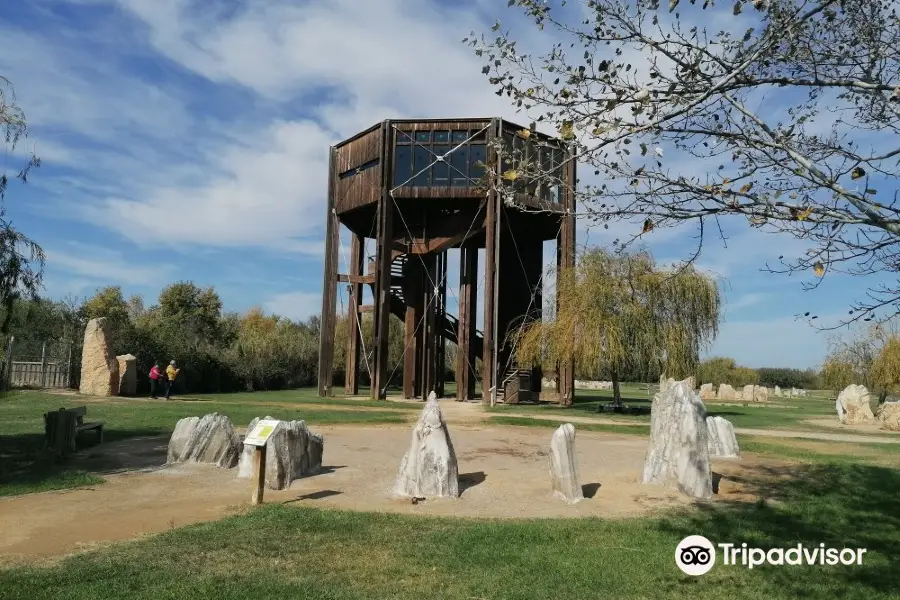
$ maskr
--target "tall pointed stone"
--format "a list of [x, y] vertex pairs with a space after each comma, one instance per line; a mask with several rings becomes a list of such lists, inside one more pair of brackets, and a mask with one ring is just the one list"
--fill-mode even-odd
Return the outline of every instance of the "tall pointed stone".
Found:
[[705, 408], [697, 393], [693, 392], [685, 381], [665, 386], [665, 390], [654, 397], [651, 410], [651, 438], [642, 476], [642, 483], [675, 487], [687, 495], [700, 499], [709, 499], [712, 494], [712, 487]]
[[450, 434], [434, 392], [429, 395], [418, 421], [413, 430], [410, 446], [403, 458], [393, 490], [394, 496], [420, 498], [449, 497], [459, 497], [458, 472], [457, 461]]
[[102, 317], [89, 320], [85, 330], [82, 354], [79, 394], [107, 397], [117, 395], [119, 391], [119, 367], [118, 362], [110, 347], [110, 335], [106, 317]]
[[575, 451], [575, 428], [573, 424], [567, 423], [558, 428], [552, 435], [550, 447], [550, 469], [553, 493], [557, 497], [569, 504], [573, 504], [584, 499], [579, 477], [577, 457]]

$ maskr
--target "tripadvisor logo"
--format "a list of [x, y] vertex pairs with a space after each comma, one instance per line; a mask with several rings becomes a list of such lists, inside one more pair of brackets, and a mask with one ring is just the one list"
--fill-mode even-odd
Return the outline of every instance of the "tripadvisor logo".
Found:
[[741, 566], [751, 569], [765, 564], [778, 566], [817, 565], [835, 566], [839, 564], [848, 566], [853, 565], [861, 565], [863, 556], [868, 550], [857, 548], [830, 548], [821, 543], [816, 546], [805, 546], [801, 543], [789, 548], [772, 548], [767, 550], [748, 546], [748, 544], [720, 543], [716, 545], [703, 536], [693, 535], [685, 538], [676, 546], [675, 557], [676, 566], [685, 574], [695, 576], [703, 575], [712, 569], [717, 560], [717, 547], [721, 554], [722, 564], [726, 566]]
[[697, 535], [693, 535], [685, 538], [678, 544], [675, 554], [676, 563], [680, 570], [688, 575], [698, 576], [706, 573], [714, 566], [716, 559], [715, 547], [707, 538]]

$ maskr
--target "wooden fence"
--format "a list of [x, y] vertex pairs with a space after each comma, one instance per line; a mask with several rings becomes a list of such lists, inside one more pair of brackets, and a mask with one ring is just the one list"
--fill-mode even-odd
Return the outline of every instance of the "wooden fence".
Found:
[[9, 387], [58, 388], [69, 388], [70, 370], [68, 361], [48, 361], [44, 362], [36, 361], [14, 361], [10, 364]]
[[42, 345], [40, 358], [32, 357], [16, 357], [14, 349], [14, 339], [10, 337], [2, 366], [4, 371], [2, 379], [3, 387], [10, 388], [18, 387], [41, 388], [69, 388], [71, 383], [72, 365], [72, 350], [70, 345], [64, 357], [52, 356], [46, 343]]

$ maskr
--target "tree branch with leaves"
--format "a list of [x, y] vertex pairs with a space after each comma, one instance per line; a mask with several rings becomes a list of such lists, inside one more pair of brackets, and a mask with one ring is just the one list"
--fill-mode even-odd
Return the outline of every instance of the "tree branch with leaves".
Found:
[[[722, 218], [744, 218], [749, 226], [806, 241], [810, 249], [803, 256], [783, 257], [765, 270], [784, 273], [811, 272], [815, 277], [803, 287], [815, 289], [829, 272], [891, 277], [856, 301], [843, 322], [889, 318], [900, 310], [900, 260], [900, 209], [897, 180], [900, 151], [900, 21], [897, 3], [889, 0], [739, 0], [735, 2], [634, 0], [595, 0], [551, 3], [535, 0], [511, 0], [539, 29], [553, 31], [560, 39], [548, 52], [535, 56], [519, 51], [516, 40], [498, 22], [489, 36], [473, 34], [465, 40], [485, 62], [483, 71], [500, 96], [507, 96], [534, 126], [546, 123], [571, 145], [576, 160], [593, 173], [597, 183], [585, 183], [576, 189], [583, 217], [603, 224], [615, 220], [643, 220], [644, 226], [618, 244], [625, 247], [657, 228], [712, 222], [722, 236]], [[558, 181], [558, 175], [534, 160], [515, 165], [516, 183]], [[698, 257], [704, 240], [700, 235], [697, 249], [685, 262]]]
[[[0, 333], [7, 335], [15, 301], [21, 297], [36, 298], [41, 288], [45, 258], [42, 248], [34, 241], [14, 227], [6, 212], [5, 197], [9, 182], [8, 174], [4, 172], [0, 174], [0, 306], [3, 310], [4, 317], [0, 324]], [[0, 75], [0, 127], [3, 131], [7, 155], [13, 151], [20, 140], [27, 136], [27, 125], [24, 113], [16, 103], [14, 89], [9, 80]], [[26, 183], [30, 169], [40, 165], [40, 160], [32, 155], [14, 177]]]

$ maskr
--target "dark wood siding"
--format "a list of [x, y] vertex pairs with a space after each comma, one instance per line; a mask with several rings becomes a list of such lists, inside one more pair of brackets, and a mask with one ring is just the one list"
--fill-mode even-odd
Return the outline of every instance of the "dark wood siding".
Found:
[[381, 126], [336, 146], [336, 158], [335, 207], [338, 214], [377, 202], [380, 196], [381, 180], [380, 170], [382, 135]]

